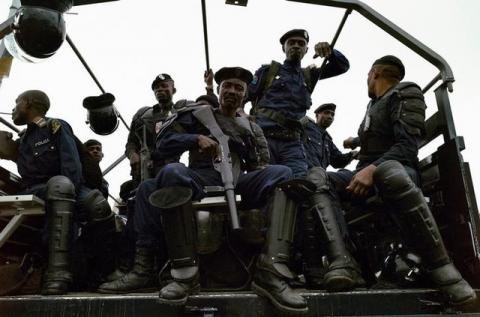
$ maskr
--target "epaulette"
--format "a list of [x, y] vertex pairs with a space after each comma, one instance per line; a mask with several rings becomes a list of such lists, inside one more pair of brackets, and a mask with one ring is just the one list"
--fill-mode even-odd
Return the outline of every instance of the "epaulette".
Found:
[[52, 134], [55, 134], [60, 130], [62, 125], [61, 124], [59, 120], [55, 119], [51, 119], [48, 121]]

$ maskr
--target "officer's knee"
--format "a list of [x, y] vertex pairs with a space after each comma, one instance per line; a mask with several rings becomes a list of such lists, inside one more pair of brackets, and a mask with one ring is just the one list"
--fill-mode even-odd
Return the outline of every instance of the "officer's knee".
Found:
[[410, 190], [415, 187], [415, 185], [408, 174], [403, 165], [398, 162], [399, 161], [389, 160], [379, 165], [375, 170], [373, 176], [374, 182], [376, 186], [382, 195], [386, 196], [390, 196], [409, 191]]
[[266, 168], [271, 176], [279, 179], [280, 182], [288, 180], [292, 178], [293, 176], [292, 170], [288, 167], [283, 165], [270, 165], [266, 167]]
[[84, 207], [88, 222], [95, 222], [100, 221], [113, 216], [110, 206], [105, 198], [99, 190], [91, 190], [85, 197], [81, 203], [83, 209]]
[[57, 175], [49, 179], [47, 183], [46, 198], [48, 200], [60, 200], [75, 201], [75, 187], [69, 178], [61, 175]]
[[187, 167], [184, 164], [180, 163], [171, 163], [166, 165], [162, 168], [162, 169], [159, 175], [161, 178], [170, 180], [179, 176], [179, 175], [183, 175], [187, 171]]
[[312, 182], [317, 188], [317, 190], [329, 190], [330, 188], [330, 184], [328, 175], [325, 169], [324, 169], [320, 167], [314, 167], [310, 169], [309, 169], [307, 173], [306, 179]]

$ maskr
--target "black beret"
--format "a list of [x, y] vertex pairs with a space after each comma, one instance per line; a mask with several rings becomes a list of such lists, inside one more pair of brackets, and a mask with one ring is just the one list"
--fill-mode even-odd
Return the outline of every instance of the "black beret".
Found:
[[101, 145], [99, 146], [103, 145], [97, 140], [93, 139], [91, 139], [87, 140], [84, 144], [87, 148], [88, 147], [96, 145]]
[[152, 90], [154, 90], [155, 85], [160, 82], [165, 81], [173, 81], [172, 77], [168, 74], [164, 73], [157, 75], [153, 81], [151, 85]]
[[89, 110], [103, 108], [107, 107], [112, 106], [115, 99], [114, 95], [113, 95], [109, 93], [106, 93], [99, 96], [94, 96], [86, 97], [83, 101], [83, 107]]
[[294, 29], [285, 33], [280, 39], [280, 43], [283, 45], [286, 41], [288, 38], [295, 37], [301, 37], [305, 39], [308, 44], [309, 40], [309, 36], [307, 31], [303, 29]]
[[239, 79], [243, 81], [248, 85], [252, 81], [253, 77], [252, 73], [249, 71], [241, 67], [223, 67], [215, 73], [214, 78], [217, 84], [219, 84], [223, 81], [225, 80], [234, 78]]
[[401, 60], [398, 58], [392, 55], [387, 55], [378, 59], [374, 62], [372, 66], [377, 65], [388, 65], [397, 67], [400, 71], [401, 78], [400, 79], [401, 81], [404, 77], [405, 75], [405, 68]]
[[321, 105], [313, 112], [316, 114], [325, 110], [331, 110], [335, 111], [336, 107], [337, 106], [333, 103], [326, 103]]

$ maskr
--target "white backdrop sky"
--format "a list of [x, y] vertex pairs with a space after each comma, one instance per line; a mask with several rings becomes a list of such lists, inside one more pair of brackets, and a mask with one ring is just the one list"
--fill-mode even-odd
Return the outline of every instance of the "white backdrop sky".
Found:
[[[151, 81], [158, 73], [167, 72], [174, 78], [177, 89], [176, 99], [194, 99], [204, 92], [203, 74], [205, 63], [200, 0], [122, 0], [117, 2], [72, 8], [73, 14], [66, 15], [68, 33], [106, 90], [115, 95], [117, 107], [129, 124], [138, 107], [154, 105], [155, 101], [150, 88]], [[480, 0], [404, 0], [400, 1], [366, 0], [366, 3], [438, 53], [449, 63], [455, 76], [454, 91], [450, 96], [457, 134], [465, 137], [466, 150], [462, 152], [465, 160], [470, 162], [473, 179], [478, 195], [480, 186], [480, 144], [477, 137], [480, 98], [478, 80], [480, 48], [480, 23], [478, 16]], [[344, 13], [341, 9], [277, 0], [250, 0], [247, 7], [227, 6], [224, 0], [207, 0], [207, 8], [211, 67], [216, 70], [221, 67], [238, 65], [254, 71], [262, 64], [275, 60], [283, 61], [284, 57], [278, 39], [286, 31], [293, 28], [306, 28], [310, 34], [310, 50], [303, 62], [305, 66], [312, 63], [321, 64], [321, 60], [312, 60], [314, 42], [331, 40]], [[407, 70], [405, 80], [418, 82], [423, 88], [438, 72], [434, 67], [354, 11], [350, 16], [336, 46], [350, 59], [351, 67], [347, 74], [319, 82], [312, 97], [313, 109], [321, 103], [332, 102], [337, 104], [336, 120], [329, 130], [339, 148], [345, 138], [355, 134], [368, 102], [366, 87], [367, 73], [373, 60], [387, 54], [394, 54], [403, 60]], [[48, 116], [66, 119], [81, 139], [98, 138], [103, 144], [105, 156], [101, 167], [106, 167], [123, 153], [127, 135], [125, 127], [120, 125], [116, 132], [108, 136], [96, 136], [85, 123], [86, 113], [82, 106], [83, 97], [101, 93], [68, 45], [64, 44], [55, 56], [41, 64], [30, 64], [14, 61], [10, 77], [4, 80], [0, 89], [0, 111], [10, 111], [18, 94], [27, 89], [42, 89], [50, 96], [52, 105]], [[117, 196], [120, 183], [129, 178], [129, 166], [125, 161], [106, 176], [111, 185], [111, 193]], [[0, 0], [0, 17], [7, 17], [11, 0]], [[436, 111], [432, 89], [427, 95], [429, 115]], [[16, 170], [13, 164], [1, 160], [1, 166]], [[421, 152], [422, 157], [433, 150], [427, 149]]]

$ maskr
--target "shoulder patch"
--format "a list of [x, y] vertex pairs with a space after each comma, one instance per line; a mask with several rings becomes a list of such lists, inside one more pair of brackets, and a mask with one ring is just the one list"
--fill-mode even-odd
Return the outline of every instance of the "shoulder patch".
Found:
[[55, 134], [59, 131], [61, 127], [61, 123], [56, 119], [53, 119], [50, 124], [51, 130], [53, 134]]

